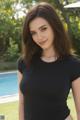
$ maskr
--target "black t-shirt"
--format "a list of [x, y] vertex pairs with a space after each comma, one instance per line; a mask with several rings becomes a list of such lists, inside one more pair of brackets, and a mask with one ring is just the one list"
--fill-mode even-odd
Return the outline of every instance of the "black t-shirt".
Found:
[[67, 105], [67, 99], [70, 89], [72, 85], [72, 81], [76, 80], [79, 76], [80, 78], [80, 61], [74, 57], [72, 56], [65, 56], [64, 58], [56, 60], [55, 62], [45, 62], [39, 58], [36, 58], [31, 66], [27, 70], [27, 67], [23, 60], [19, 60], [18, 65], [18, 69], [23, 75], [23, 80], [21, 81], [20, 88], [24, 96], [24, 104], [25, 120], [60, 120], [64, 120], [70, 113], [70, 111]]

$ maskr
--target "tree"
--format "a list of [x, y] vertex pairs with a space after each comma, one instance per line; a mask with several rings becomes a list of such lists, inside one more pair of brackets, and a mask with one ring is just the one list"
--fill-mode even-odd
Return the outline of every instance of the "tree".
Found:
[[9, 38], [11, 31], [10, 33], [11, 29], [12, 26], [10, 26], [11, 22], [11, 18], [12, 20], [11, 16], [13, 15], [12, 7], [11, 6], [14, 1], [5, 0], [3, 1], [1, 0], [0, 3], [0, 43], [1, 49], [0, 47], [0, 52], [4, 52], [6, 50], [9, 43]]
[[6, 52], [9, 46], [10, 40], [11, 39], [16, 43], [14, 44], [18, 44], [20, 40], [20, 35], [21, 31], [20, 24], [22, 27], [22, 19], [20, 18], [21, 19], [16, 19], [14, 15], [15, 15], [15, 11], [12, 6], [15, 2], [15, 0], [3, 0], [5, 1], [0, 1], [0, 55], [1, 55]]

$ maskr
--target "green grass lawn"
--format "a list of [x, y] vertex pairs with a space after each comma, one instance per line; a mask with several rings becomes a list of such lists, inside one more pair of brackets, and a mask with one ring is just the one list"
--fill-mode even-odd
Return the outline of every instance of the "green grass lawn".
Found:
[[[13, 102], [2, 104], [0, 104], [0, 116], [1, 114], [5, 115], [5, 117], [6, 119], [4, 120], [19, 120], [18, 111], [18, 100], [17, 102]], [[73, 120], [76, 120], [76, 114], [75, 109], [74, 102], [72, 98], [72, 95], [70, 95], [68, 99], [68, 105], [71, 111], [71, 115], [73, 116]]]
[[74, 102], [72, 97], [68, 98], [68, 101], [67, 101], [69, 109], [70, 109], [72, 117], [73, 117], [73, 120], [78, 120], [76, 118], [76, 114]]
[[0, 104], [0, 115], [5, 115], [5, 120], [19, 120], [18, 113], [18, 102], [12, 102], [8, 103]]

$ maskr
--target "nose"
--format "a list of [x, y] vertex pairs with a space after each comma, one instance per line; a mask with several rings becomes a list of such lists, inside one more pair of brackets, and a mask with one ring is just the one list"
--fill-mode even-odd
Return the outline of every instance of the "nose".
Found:
[[42, 39], [42, 35], [39, 31], [39, 33], [37, 33], [37, 37], [38, 41], [41, 41]]

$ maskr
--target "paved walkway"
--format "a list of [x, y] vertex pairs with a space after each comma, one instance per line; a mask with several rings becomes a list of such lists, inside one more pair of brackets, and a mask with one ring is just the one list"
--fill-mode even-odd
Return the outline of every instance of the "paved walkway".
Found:
[[18, 94], [13, 94], [13, 95], [1, 96], [0, 97], [0, 104], [5, 103], [16, 101], [20, 100], [19, 99], [19, 98]]

